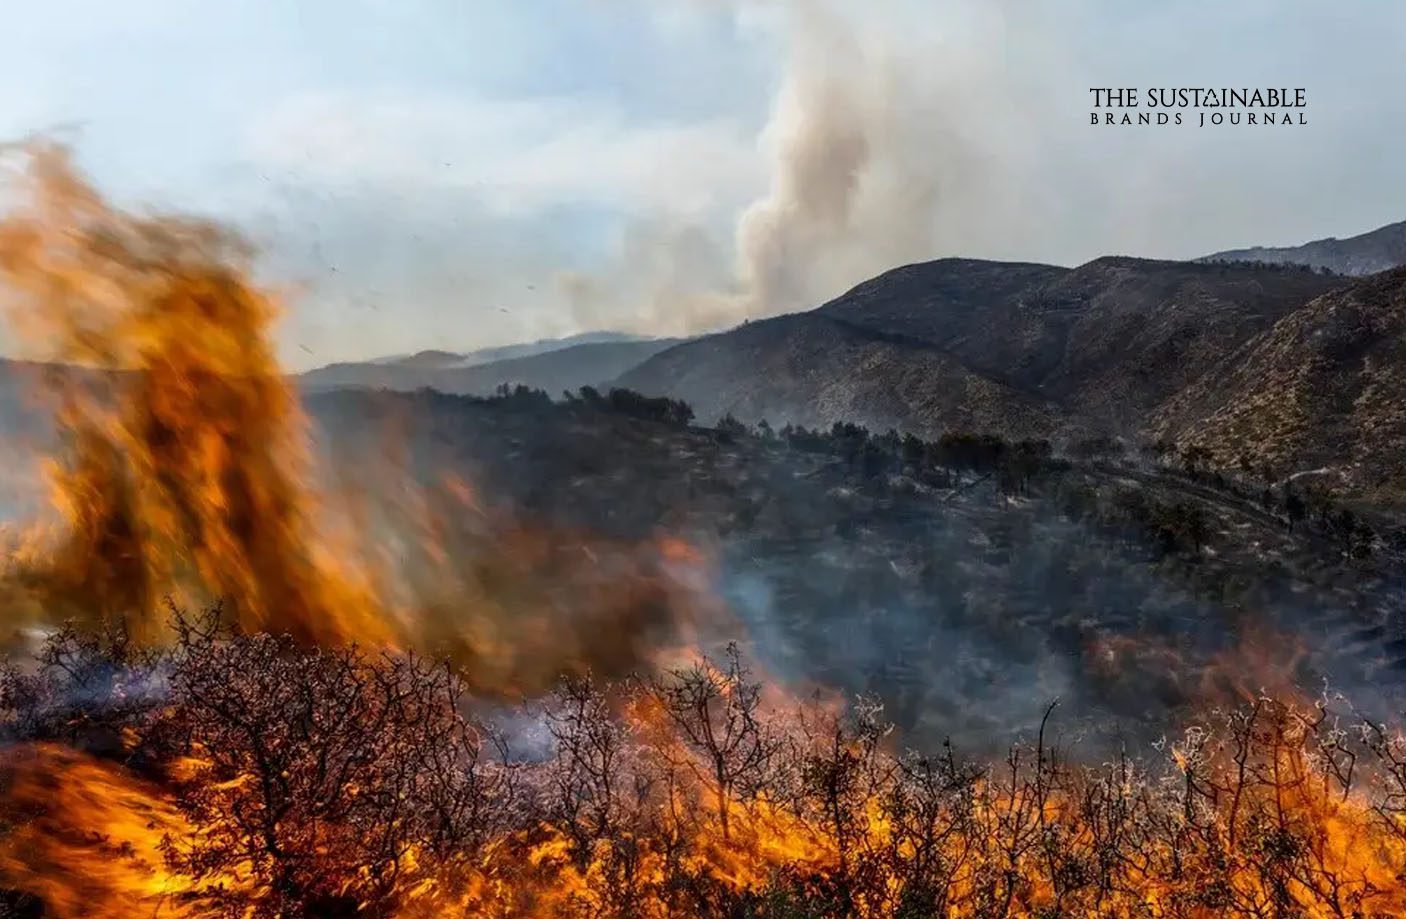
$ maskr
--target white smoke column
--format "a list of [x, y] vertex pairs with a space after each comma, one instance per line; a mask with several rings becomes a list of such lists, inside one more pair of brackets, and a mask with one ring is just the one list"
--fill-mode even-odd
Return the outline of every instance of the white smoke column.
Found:
[[567, 305], [575, 327], [584, 331], [618, 324], [621, 305], [629, 306], [633, 325], [646, 334], [702, 333], [734, 324], [749, 313], [732, 280], [727, 244], [701, 226], [664, 215], [639, 218], [627, 227], [609, 271], [560, 273], [556, 278], [557, 289]]
[[901, 264], [953, 255], [997, 257], [1017, 249], [1022, 234], [1041, 224], [1031, 214], [1040, 192], [1023, 181], [1038, 145], [989, 116], [991, 111], [1017, 111], [1030, 90], [1011, 81], [1006, 6], [986, 0], [871, 0], [863, 5], [832, 0], [725, 0], [740, 29], [774, 42], [781, 60], [781, 79], [759, 142], [766, 173], [761, 193], [738, 211], [730, 232], [680, 223], [676, 215], [649, 215], [634, 221], [610, 269], [558, 279], [577, 325], [591, 328], [628, 306], [640, 331], [669, 334], [709, 332], [752, 318], [814, 307], [860, 281]]
[[853, 65], [862, 59], [855, 36], [846, 32], [833, 14], [814, 3], [797, 1], [789, 12], [793, 27], [790, 65], [767, 132], [774, 149], [773, 184], [767, 196], [746, 209], [737, 228], [738, 272], [754, 308], [770, 311], [799, 304], [811, 289], [806, 280], [817, 253], [843, 239], [852, 219], [858, 187], [871, 153], [864, 108], [857, 81], [863, 78]]
[[945, 167], [955, 165], [954, 144], [937, 145], [941, 122], [933, 108], [943, 89], [923, 67], [921, 49], [902, 47], [902, 35], [877, 8], [866, 4], [865, 19], [843, 14], [821, 0], [790, 0], [785, 11], [788, 52], [785, 77], [764, 137], [771, 154], [772, 178], [768, 193], [742, 213], [737, 229], [737, 271], [750, 312], [762, 314], [807, 307], [857, 281], [894, 264], [933, 257], [935, 222]]

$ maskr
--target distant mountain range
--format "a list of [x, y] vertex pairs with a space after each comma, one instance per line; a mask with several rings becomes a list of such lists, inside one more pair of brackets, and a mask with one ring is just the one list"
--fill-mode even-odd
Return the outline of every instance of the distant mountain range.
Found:
[[[729, 414], [743, 422], [827, 428], [840, 420], [930, 437], [955, 429], [1066, 441], [1107, 434], [1201, 449], [1219, 467], [1282, 476], [1309, 474], [1406, 504], [1406, 281], [1406, 267], [1355, 279], [1342, 276], [1390, 259], [1391, 242], [1406, 235], [1405, 222], [1348, 240], [1312, 243], [1294, 250], [1245, 249], [1185, 263], [1109, 256], [1075, 267], [948, 258], [892, 269], [809, 311], [748, 322], [724, 332], [691, 339], [645, 339], [609, 331], [462, 353], [439, 351], [320, 368], [297, 378], [307, 392], [350, 387], [488, 394], [501, 385], [527, 385], [558, 397], [563, 390], [618, 386], [688, 401], [705, 424]], [[9, 430], [29, 419], [16, 379], [34, 370], [10, 362], [0, 374], [0, 412]]]
[[1313, 241], [1294, 247], [1258, 247], [1220, 252], [1204, 257], [1201, 261], [1248, 261], [1278, 264], [1299, 264], [1351, 276], [1363, 276], [1406, 265], [1406, 220], [1346, 239], [1329, 238]]
[[593, 331], [555, 339], [542, 339], [531, 342], [489, 347], [466, 352], [452, 352], [441, 350], [426, 350], [407, 355], [398, 355], [376, 359], [369, 362], [377, 365], [413, 368], [427, 370], [456, 369], [510, 359], [521, 358], [565, 349], [576, 345], [649, 341], [651, 337], [611, 331]]
[[302, 386], [311, 390], [344, 387], [381, 388], [395, 390], [430, 388], [450, 393], [483, 395], [502, 385], [524, 385], [558, 395], [564, 390], [606, 383], [657, 352], [678, 343], [679, 339], [651, 339], [610, 332], [600, 332], [463, 353], [424, 351], [414, 355], [365, 362], [333, 364], [304, 374], [299, 378]]

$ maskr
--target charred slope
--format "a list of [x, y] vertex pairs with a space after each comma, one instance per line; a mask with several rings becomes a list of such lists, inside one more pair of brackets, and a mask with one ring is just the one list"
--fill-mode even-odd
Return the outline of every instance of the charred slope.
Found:
[[1363, 276], [1406, 265], [1406, 221], [1401, 221], [1347, 239], [1327, 238], [1292, 247], [1255, 247], [1221, 252], [1204, 257], [1203, 261], [1240, 261], [1303, 265], [1351, 276]]
[[1157, 415], [1152, 432], [1174, 438], [1181, 446], [1204, 449], [1219, 466], [1268, 471], [1273, 478], [1323, 468], [1348, 487], [1373, 491], [1397, 503], [1406, 498], [1406, 345], [1406, 269], [1399, 269], [1362, 280], [1311, 301], [1250, 341], [1173, 400]]
[[949, 439], [928, 443], [871, 436], [855, 429], [786, 439], [673, 425], [527, 395], [488, 401], [441, 396], [337, 392], [314, 397], [309, 406], [343, 454], [365, 458], [381, 415], [409, 428], [413, 451], [430, 477], [447, 468], [468, 475], [483, 498], [530, 519], [630, 540], [666, 533], [689, 540], [717, 562], [714, 588], [739, 620], [719, 623], [707, 640], [745, 639], [776, 676], [878, 694], [908, 735], [986, 744], [1035, 725], [1049, 699], [1062, 697], [1067, 715], [1094, 732], [1158, 732], [1217, 678], [1216, 660], [1254, 635], [1302, 637], [1309, 654], [1278, 672], [1228, 674], [1231, 678], [1311, 684], [1326, 673], [1337, 687], [1380, 698], [1406, 687], [1406, 600], [1389, 590], [1395, 558], [1385, 546], [1351, 558], [1343, 546], [1229, 491], [1119, 459], [1071, 465], [1015, 448]]
[[691, 401], [705, 419], [729, 412], [750, 420], [792, 418], [808, 407], [812, 424], [843, 420], [929, 432], [961, 425], [1021, 436], [1030, 432], [1085, 428], [1129, 432], [1139, 429], [1150, 412], [1237, 346], [1290, 311], [1341, 282], [1306, 270], [1105, 257], [1071, 270], [1039, 265], [949, 259], [896, 269], [867, 282], [814, 311], [751, 324], [662, 352], [619, 379], [620, 385]]
[[1001, 320], [1014, 330], [1003, 335], [1001, 323], [988, 326], [989, 335], [969, 343], [970, 360], [993, 359], [1017, 369], [1020, 382], [1064, 404], [1072, 414], [1097, 427], [1128, 433], [1144, 423], [1147, 413], [1199, 376], [1239, 344], [1305, 302], [1342, 282], [1305, 271], [1197, 264], [1105, 256], [1022, 294]]

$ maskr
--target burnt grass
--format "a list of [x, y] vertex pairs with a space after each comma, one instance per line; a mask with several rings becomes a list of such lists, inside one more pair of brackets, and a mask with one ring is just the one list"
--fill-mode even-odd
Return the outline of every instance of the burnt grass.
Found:
[[1107, 743], [1153, 741], [1209, 702], [1235, 701], [1263, 690], [1341, 691], [1366, 710], [1396, 711], [1406, 683], [1406, 595], [1400, 583], [1400, 535], [1390, 520], [1368, 519], [1321, 496], [1227, 479], [1189, 458], [1102, 440], [1064, 447], [955, 432], [930, 442], [838, 423], [830, 431], [752, 429], [725, 418], [716, 429], [693, 426], [687, 405], [673, 401], [589, 390], [561, 401], [523, 388], [490, 398], [345, 390], [312, 396], [307, 403], [328, 453], [364, 457], [391, 424], [426, 477], [451, 470], [467, 476], [485, 501], [524, 520], [631, 540], [676, 535], [701, 548], [714, 563], [714, 589], [737, 616], [708, 638], [741, 641], [767, 672], [796, 688], [813, 686], [877, 696], [905, 737], [922, 744], [950, 736], [972, 748], [996, 748], [1034, 729], [1050, 701], [1060, 699], [1060, 729], [1095, 750]]

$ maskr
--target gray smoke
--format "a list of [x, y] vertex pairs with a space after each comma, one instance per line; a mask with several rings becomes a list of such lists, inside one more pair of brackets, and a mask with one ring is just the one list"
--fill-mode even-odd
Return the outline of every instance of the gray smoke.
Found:
[[765, 133], [772, 154], [772, 179], [768, 193], [743, 212], [737, 228], [737, 269], [750, 311], [766, 313], [807, 306], [841, 286], [888, 266], [930, 255], [941, 181], [938, 173], [939, 151], [923, 149], [930, 129], [919, 94], [924, 84], [895, 42], [895, 33], [882, 30], [860, 31], [859, 24], [817, 0], [793, 0], [787, 7], [789, 54], [786, 75]]
[[[729, 5], [741, 28], [764, 30], [783, 56], [782, 75], [757, 142], [768, 166], [765, 189], [743, 208], [729, 230], [681, 227], [656, 217], [641, 218], [625, 237], [612, 269], [559, 279], [583, 326], [631, 304], [635, 326], [652, 332], [698, 333], [750, 318], [811, 307], [861, 281], [896, 265], [969, 251], [974, 239], [1000, 225], [1011, 226], [1018, 188], [994, 181], [1009, 157], [1004, 138], [983, 137], [982, 111], [996, 94], [1008, 96], [1017, 92], [997, 71], [999, 55], [992, 53], [1004, 19], [964, 0], [942, 8], [958, 14], [915, 19], [907, 0], [883, 0], [860, 7], [827, 0], [730, 0]], [[991, 201], [992, 189], [1009, 201]]]

